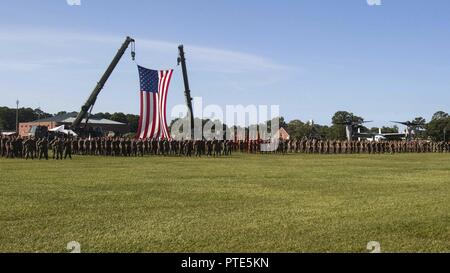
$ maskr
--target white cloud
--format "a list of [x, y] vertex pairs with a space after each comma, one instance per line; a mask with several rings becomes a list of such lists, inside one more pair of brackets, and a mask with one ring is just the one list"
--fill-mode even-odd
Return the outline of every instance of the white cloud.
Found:
[[8, 71], [25, 72], [29, 72], [43, 68], [43, 65], [34, 63], [21, 62], [13, 61], [6, 61], [2, 60], [1, 62], [0, 60], [0, 71]]
[[[297, 68], [285, 66], [272, 61], [268, 58], [251, 54], [235, 51], [187, 44], [185, 46], [190, 63], [193, 69], [205, 71], [228, 73], [248, 73], [275, 72], [283, 72], [297, 70]], [[125, 37], [109, 35], [100, 35], [89, 33], [74, 33], [57, 30], [39, 29], [35, 30], [13, 29], [0, 29], [0, 42], [4, 44], [7, 43], [23, 43], [34, 45], [38, 51], [40, 46], [53, 48], [86, 47], [86, 45], [119, 44]], [[147, 56], [161, 55], [173, 56], [174, 63], [176, 58], [178, 43], [136, 37], [137, 45], [138, 58]], [[50, 61], [36, 62], [31, 63], [22, 61], [19, 55], [16, 60], [20, 66], [39, 69], [41, 65], [49, 65]], [[77, 63], [82, 64], [87, 62], [84, 60], [77, 60], [73, 58], [59, 57], [60, 63], [72, 64]], [[72, 53], [73, 49], [69, 50], [68, 54]]]
[[55, 58], [53, 59], [48, 59], [26, 60], [0, 60], [0, 70], [7, 71], [29, 72], [32, 71], [48, 68], [59, 66], [70, 65], [77, 65], [88, 64], [88, 61], [74, 58]]

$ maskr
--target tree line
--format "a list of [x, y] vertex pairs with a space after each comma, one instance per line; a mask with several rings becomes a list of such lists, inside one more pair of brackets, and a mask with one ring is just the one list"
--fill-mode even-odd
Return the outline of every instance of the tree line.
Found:
[[[296, 138], [300, 138], [312, 136], [318, 136], [322, 138], [329, 139], [346, 140], [346, 133], [345, 126], [341, 124], [349, 121], [360, 122], [365, 119], [350, 112], [342, 111], [337, 111], [332, 118], [332, 125], [330, 126], [319, 125], [312, 122], [303, 122], [299, 120], [293, 120], [286, 124], [282, 118], [280, 124], [284, 123], [287, 130], [291, 137]], [[443, 111], [439, 111], [434, 114], [428, 123], [424, 117], [417, 117], [409, 121], [415, 124], [419, 124], [418, 128], [415, 132], [415, 137], [422, 139], [430, 139], [434, 141], [450, 141], [450, 115]], [[363, 124], [359, 127], [362, 133], [379, 133], [379, 127], [367, 127]], [[396, 125], [389, 127], [382, 127], [381, 129], [382, 133], [398, 133], [400, 128]]]
[[[337, 111], [331, 119], [331, 126], [316, 124], [310, 121], [303, 121], [296, 119], [288, 122], [282, 117], [277, 118], [280, 126], [286, 130], [292, 138], [300, 139], [306, 137], [318, 137], [326, 139], [346, 139], [346, 134], [345, 127], [342, 123], [352, 121], [357, 122], [364, 121], [364, 118], [347, 111]], [[421, 125], [422, 130], [416, 131], [416, 137], [423, 139], [431, 139], [435, 141], [450, 140], [450, 116], [447, 112], [439, 111], [434, 114], [428, 123], [424, 117], [417, 117], [410, 121]], [[127, 114], [121, 112], [111, 113], [101, 113], [92, 114], [92, 118], [107, 119], [127, 124], [130, 126], [131, 133], [137, 132], [139, 121], [139, 115]], [[29, 122], [45, 118], [67, 114], [68, 112], [62, 111], [54, 114], [46, 113], [39, 108], [35, 109], [29, 108], [19, 108], [19, 122]], [[0, 107], [0, 131], [15, 131], [16, 125], [16, 109], [5, 107]], [[361, 132], [365, 133], [369, 132], [374, 133], [379, 133], [379, 127], [367, 127], [363, 125], [359, 126]], [[399, 127], [395, 125], [393, 127], [381, 127], [383, 133], [398, 133]], [[223, 123], [223, 130], [229, 130], [237, 127], [236, 126], [230, 127]], [[272, 121], [268, 121], [264, 124], [270, 130]], [[204, 119], [201, 124], [205, 124], [210, 120]], [[171, 124], [177, 120], [173, 120]]]
[[[93, 118], [103, 119], [107, 119], [131, 125], [130, 126], [131, 132], [136, 132], [138, 128], [139, 116], [131, 114], [126, 114], [119, 112], [115, 113], [97, 113], [90, 116]], [[19, 108], [19, 123], [36, 121], [37, 120], [52, 117], [68, 114], [70, 112], [63, 111], [53, 114], [47, 113], [38, 108], [37, 109], [27, 108]], [[5, 107], [0, 107], [0, 131], [15, 131], [16, 127], [16, 109]]]

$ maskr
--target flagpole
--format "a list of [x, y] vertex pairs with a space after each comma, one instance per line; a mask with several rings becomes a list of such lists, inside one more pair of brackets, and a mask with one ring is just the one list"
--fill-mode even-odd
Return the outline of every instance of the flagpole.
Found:
[[16, 132], [19, 136], [19, 101], [17, 98], [16, 103]]

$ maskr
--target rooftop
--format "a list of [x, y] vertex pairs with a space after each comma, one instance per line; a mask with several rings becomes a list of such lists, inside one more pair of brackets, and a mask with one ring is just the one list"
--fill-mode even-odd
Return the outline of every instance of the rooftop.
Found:
[[[69, 113], [52, 117], [41, 119], [32, 122], [35, 123], [51, 122], [64, 123], [73, 123], [78, 114], [77, 112], [71, 112], [73, 113]], [[126, 124], [107, 119], [99, 119], [92, 117], [90, 118], [89, 119], [88, 124], [107, 125], [126, 125]], [[82, 123], [86, 123], [86, 119], [83, 119]]]

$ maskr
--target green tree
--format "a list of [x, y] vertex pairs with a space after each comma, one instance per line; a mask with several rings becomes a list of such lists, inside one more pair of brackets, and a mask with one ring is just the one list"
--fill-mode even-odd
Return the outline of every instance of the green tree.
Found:
[[284, 117], [275, 117], [277, 118], [273, 118], [273, 119], [266, 122], [267, 129], [270, 133], [271, 131], [273, 121], [274, 122], [278, 121], [279, 123], [279, 128], [282, 128], [287, 129], [288, 125], [285, 120]]
[[[16, 128], [16, 109], [5, 107], [0, 107], [0, 129], [7, 131], [14, 131]], [[38, 119], [39, 118], [43, 118], [51, 116], [50, 114], [44, 112], [39, 109], [23, 108], [19, 108], [19, 122], [30, 122]]]
[[118, 122], [119, 122], [123, 123], [128, 124], [128, 120], [126, 115], [124, 113], [120, 112], [116, 113], [115, 113], [111, 115], [111, 120]]
[[422, 117], [417, 117], [411, 121], [412, 123], [420, 125], [416, 127], [414, 131], [415, 135], [415, 138], [420, 139], [426, 139], [427, 137], [427, 131], [423, 129], [425, 129], [427, 125], [426, 119]]
[[430, 138], [435, 141], [448, 141], [449, 137], [450, 127], [450, 118], [449, 114], [442, 111], [439, 111], [434, 114], [432, 119], [431, 121], [427, 126], [427, 133]]
[[43, 111], [39, 108], [35, 108], [37, 109], [34, 109], [34, 115], [35, 115], [37, 119], [42, 119], [51, 117], [54, 116], [50, 114]]
[[11, 110], [7, 107], [1, 107], [0, 110], [0, 129], [6, 131], [13, 130], [15, 127], [15, 116]]
[[296, 139], [300, 139], [305, 136], [306, 136], [306, 130], [305, 123], [299, 120], [292, 120], [287, 124], [287, 128], [286, 129], [289, 134], [291, 138]]
[[[28, 122], [33, 121], [38, 119], [38, 117], [34, 110], [30, 108], [20, 108], [19, 111], [19, 122]], [[16, 110], [12, 109], [13, 113], [14, 111], [14, 117], [15, 115]]]
[[93, 115], [94, 118], [99, 119], [111, 119], [111, 114], [107, 112], [105, 113], [99, 112], [101, 113], [95, 113], [97, 114]]
[[410, 122], [424, 126], [426, 125], [426, 119], [422, 117], [417, 117], [415, 118]]
[[437, 120], [447, 118], [449, 117], [449, 114], [443, 111], [439, 111], [437, 112], [433, 115], [432, 120]]
[[332, 118], [332, 124], [333, 124], [329, 130], [329, 136], [327, 137], [334, 139], [342, 139], [340, 140], [346, 139], [346, 132], [344, 123], [355, 122], [361, 122], [365, 120], [361, 117], [357, 116], [350, 112], [344, 111], [337, 111]]
[[139, 117], [138, 115], [128, 114], [126, 116], [127, 120], [127, 124], [128, 123], [130, 127], [130, 131], [133, 132], [137, 132], [139, 124]]
[[69, 113], [65, 111], [61, 111], [53, 115], [55, 116], [59, 116], [68, 114]]

